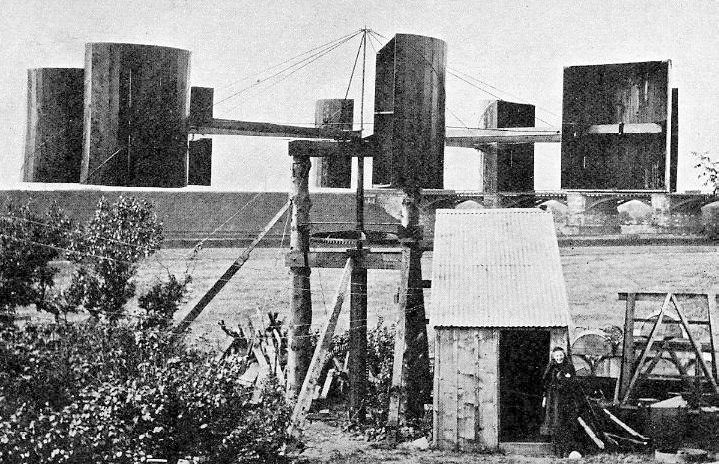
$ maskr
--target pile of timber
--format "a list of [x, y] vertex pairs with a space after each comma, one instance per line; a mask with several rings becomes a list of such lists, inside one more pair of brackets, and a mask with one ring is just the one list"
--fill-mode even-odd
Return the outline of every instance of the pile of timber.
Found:
[[[285, 376], [287, 357], [287, 334], [282, 332], [282, 323], [278, 318], [278, 313], [271, 313], [267, 313], [268, 321], [266, 327], [256, 328], [248, 317], [246, 323], [239, 323], [236, 329], [229, 328], [223, 320], [218, 323], [221, 329], [232, 338], [232, 342], [222, 355], [222, 359], [233, 358], [244, 365], [244, 372], [238, 380], [241, 385], [254, 388], [252, 403], [261, 401], [263, 388], [268, 378], [272, 377], [277, 378], [283, 386], [286, 380]], [[349, 374], [348, 370], [349, 352], [342, 361], [333, 355], [323, 370], [323, 375], [314, 390], [311, 401], [322, 401], [327, 399], [331, 392], [335, 391], [342, 395], [347, 390], [349, 383]]]
[[580, 392], [575, 398], [578, 414], [577, 421], [580, 428], [587, 438], [588, 442], [600, 451], [643, 451], [648, 449], [651, 443], [651, 439], [643, 435], [620, 419], [598, 400], [587, 396], [580, 388]]

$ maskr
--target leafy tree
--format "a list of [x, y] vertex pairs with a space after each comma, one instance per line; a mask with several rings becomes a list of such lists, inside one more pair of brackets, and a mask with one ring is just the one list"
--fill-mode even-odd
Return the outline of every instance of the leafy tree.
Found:
[[719, 161], [715, 161], [710, 157], [708, 153], [699, 154], [697, 153], [692, 153], [699, 159], [695, 167], [701, 169], [700, 178], [704, 179], [706, 185], [712, 186], [714, 194], [719, 193]]
[[186, 272], [182, 280], [178, 279], [175, 275], [168, 273], [168, 280], [158, 282], [145, 294], [139, 297], [138, 306], [145, 311], [144, 318], [140, 323], [141, 328], [149, 328], [153, 327], [166, 328], [172, 325], [174, 313], [179, 309], [179, 304], [182, 303], [187, 292], [187, 287], [191, 280], [191, 276]]
[[137, 270], [140, 261], [159, 250], [162, 240], [162, 225], [158, 220], [150, 203], [121, 195], [115, 203], [110, 203], [103, 196], [98, 203], [95, 215], [84, 225], [78, 228], [71, 238], [69, 259], [79, 267], [74, 273], [68, 290], [64, 293], [67, 309], [84, 309], [97, 319], [104, 315], [110, 320], [116, 320], [123, 315], [124, 304], [135, 295], [135, 285], [132, 280]]
[[70, 219], [54, 204], [44, 213], [34, 212], [28, 204], [18, 207], [9, 204], [4, 215], [0, 216], [0, 310], [3, 314], [2, 320], [6, 322], [11, 320], [16, 308], [35, 304], [38, 310], [48, 311], [58, 316], [59, 310], [55, 303], [56, 295], [53, 291], [55, 274], [59, 271], [51, 262], [61, 257], [69, 242], [69, 233], [72, 227]]

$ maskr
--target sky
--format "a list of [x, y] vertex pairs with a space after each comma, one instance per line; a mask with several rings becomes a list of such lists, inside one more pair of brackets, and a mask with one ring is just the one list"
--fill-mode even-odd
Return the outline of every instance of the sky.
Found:
[[[445, 39], [448, 48], [447, 67], [465, 73], [491, 86], [480, 85], [494, 96], [447, 75], [447, 125], [476, 126], [488, 99], [497, 97], [536, 104], [539, 125], [560, 125], [563, 66], [672, 59], [671, 85], [680, 89], [679, 190], [701, 189], [692, 153], [709, 153], [719, 160], [719, 91], [715, 85], [719, 69], [719, 1], [635, 1], [495, 1], [376, 1], [146, 0], [3, 0], [0, 18], [0, 136], [4, 143], [0, 153], [0, 187], [20, 185], [24, 145], [27, 68], [41, 67], [83, 67], [84, 43], [105, 41], [155, 44], [191, 50], [191, 85], [214, 87], [216, 102], [256, 82], [261, 70], [366, 26], [387, 38], [371, 44], [377, 49], [396, 33], [413, 33]], [[259, 85], [215, 106], [215, 117], [297, 124], [312, 123], [315, 99], [344, 97], [359, 42], [358, 37], [280, 82], [260, 92]], [[213, 143], [213, 190], [287, 190], [290, 181], [286, 139], [216, 136]], [[475, 150], [447, 148], [445, 156], [445, 188], [471, 189], [479, 186], [479, 162]], [[559, 144], [536, 144], [535, 187], [540, 190], [559, 189]], [[364, 121], [366, 134], [371, 133], [374, 81], [374, 48], [368, 49]], [[348, 98], [355, 98], [355, 122], [359, 121], [360, 79], [354, 78]]]

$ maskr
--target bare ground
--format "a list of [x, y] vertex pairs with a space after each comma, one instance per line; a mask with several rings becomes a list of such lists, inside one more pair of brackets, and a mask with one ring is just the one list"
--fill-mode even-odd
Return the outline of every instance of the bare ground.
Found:
[[[352, 464], [388, 463], [405, 464], [468, 464], [472, 463], [503, 464], [516, 463], [539, 464], [548, 464], [556, 462], [573, 462], [567, 459], [561, 459], [554, 457], [535, 457], [515, 455], [489, 454], [447, 452], [431, 450], [423, 451], [398, 448], [392, 449], [377, 443], [367, 442], [324, 422], [317, 421], [308, 424], [305, 429], [305, 438], [306, 448], [297, 458], [297, 463], [318, 464], [323, 463]], [[651, 456], [643, 454], [603, 454], [587, 457], [580, 462], [594, 464], [630, 464], [651, 461]]]

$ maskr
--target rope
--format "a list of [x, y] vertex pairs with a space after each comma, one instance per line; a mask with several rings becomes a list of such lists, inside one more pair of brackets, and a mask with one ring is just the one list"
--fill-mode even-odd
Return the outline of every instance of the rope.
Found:
[[[217, 102], [212, 106], [216, 106], [264, 83], [279, 76], [293, 68], [295, 68], [288, 74], [282, 77], [271, 85], [264, 88], [263, 91], [265, 91], [277, 84], [283, 81], [298, 71], [331, 52], [353, 38], [362, 31], [358, 31], [350, 36], [322, 50], [307, 57], [302, 60], [267, 77], [259, 80], [251, 85], [240, 90]], [[230, 111], [238, 107], [236, 106], [227, 110]]]
[[321, 48], [325, 47], [355, 34], [359, 31], [355, 31], [338, 38], [337, 38], [318, 46], [313, 48], [287, 59], [284, 61], [264, 69], [252, 75], [249, 75], [232, 82], [226, 85], [220, 87], [217, 89], [222, 89], [230, 87], [238, 83], [255, 77], [263, 74], [278, 67], [290, 62], [300, 57], [310, 53]]
[[263, 192], [259, 191], [252, 198], [228, 218], [219, 226], [217, 227], [203, 238], [195, 245], [194, 249], [198, 249], [213, 235], [221, 229], [233, 219], [241, 212], [250, 204], [256, 200]]
[[[528, 100], [515, 95], [505, 90], [498, 88], [467, 73], [455, 68], [450, 68], [455, 72], [463, 75], [470, 79], [474, 80], [480, 83], [498, 91], [506, 94], [511, 97], [519, 100], [524, 103], [531, 104]], [[540, 109], [547, 113], [557, 117], [561, 119], [561, 115], [557, 114], [552, 111], [537, 105], [534, 106], [539, 109]]]

